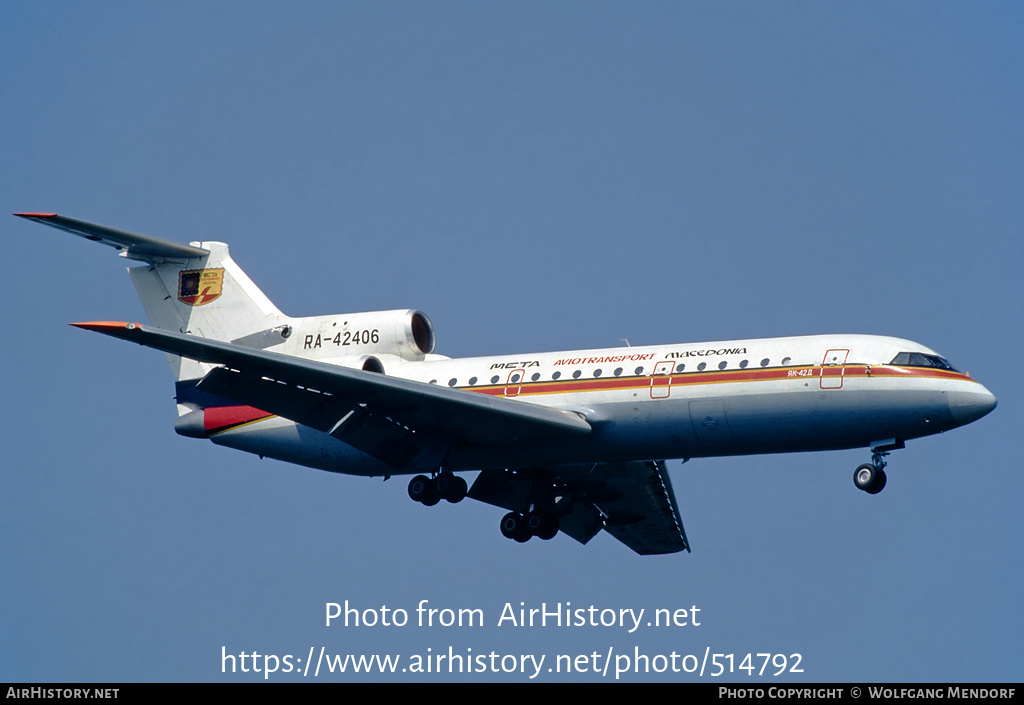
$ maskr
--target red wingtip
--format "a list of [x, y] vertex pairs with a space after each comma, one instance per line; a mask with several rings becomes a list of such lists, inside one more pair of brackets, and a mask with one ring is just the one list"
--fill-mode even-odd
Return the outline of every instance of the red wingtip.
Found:
[[21, 213], [12, 214], [18, 217], [31, 218], [52, 218], [57, 217], [57, 213], [46, 213], [26, 212]]
[[132, 330], [141, 326], [137, 324], [123, 322], [103, 321], [97, 321], [93, 322], [70, 323], [72, 326], [87, 330], [98, 332], [107, 332], [121, 329]]

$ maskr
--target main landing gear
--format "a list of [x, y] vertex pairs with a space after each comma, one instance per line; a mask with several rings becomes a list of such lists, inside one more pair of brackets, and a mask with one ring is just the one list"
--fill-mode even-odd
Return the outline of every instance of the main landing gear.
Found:
[[410, 498], [427, 506], [435, 506], [442, 498], [451, 503], [457, 503], [466, 497], [468, 490], [467, 482], [461, 477], [457, 476], [450, 472], [444, 471], [430, 478], [424, 475], [417, 475], [409, 483], [408, 491]]
[[878, 494], [886, 486], [887, 478], [884, 468], [886, 464], [884, 458], [889, 452], [877, 449], [873, 451], [871, 463], [860, 465], [855, 471], [853, 479], [856, 487], [870, 494]]
[[[530, 474], [522, 469], [519, 474], [513, 473], [498, 480], [498, 488], [492, 487], [482, 491], [485, 496], [476, 499], [507, 507], [522, 506], [522, 511], [511, 511], [503, 516], [501, 525], [502, 535], [522, 544], [536, 536], [546, 541], [555, 537], [560, 526], [558, 515], [565, 506], [556, 501], [556, 487], [542, 481], [540, 473]], [[451, 502], [460, 502], [465, 499], [469, 491], [466, 481], [450, 471], [442, 470], [431, 475], [419, 474], [409, 482], [409, 496], [422, 504], [432, 506], [444, 499]], [[508, 503], [492, 501], [497, 496], [505, 497]], [[509, 492], [516, 497], [509, 501]], [[511, 483], [511, 491], [506, 483]], [[561, 496], [564, 492], [557, 492]]]
[[501, 533], [506, 537], [520, 543], [524, 543], [534, 536], [538, 537], [544, 540], [549, 540], [557, 534], [559, 529], [559, 519], [554, 513], [535, 510], [526, 513], [520, 512], [510, 512], [502, 518], [500, 526]]

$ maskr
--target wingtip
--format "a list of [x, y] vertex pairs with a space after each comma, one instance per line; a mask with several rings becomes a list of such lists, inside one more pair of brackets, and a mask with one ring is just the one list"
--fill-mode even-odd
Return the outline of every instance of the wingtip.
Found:
[[54, 213], [32, 212], [21, 212], [12, 214], [17, 217], [32, 219], [49, 218], [56, 218], [58, 214]]
[[127, 322], [103, 321], [71, 323], [69, 325], [83, 329], [103, 333], [112, 332], [118, 330], [133, 330], [140, 327], [138, 324]]

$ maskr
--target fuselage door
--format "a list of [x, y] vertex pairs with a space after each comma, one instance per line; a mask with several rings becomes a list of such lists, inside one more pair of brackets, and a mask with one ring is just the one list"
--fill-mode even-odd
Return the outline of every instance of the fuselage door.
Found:
[[831, 349], [826, 352], [822, 362], [820, 377], [820, 387], [823, 389], [838, 389], [842, 387], [846, 361], [849, 353], [849, 349]]
[[520, 393], [525, 373], [525, 369], [514, 369], [508, 376], [504, 392], [505, 396], [510, 397], [516, 396]]
[[670, 394], [672, 374], [674, 370], [675, 363], [672, 359], [656, 363], [654, 370], [651, 376], [651, 385], [650, 394], [653, 399], [667, 398]]

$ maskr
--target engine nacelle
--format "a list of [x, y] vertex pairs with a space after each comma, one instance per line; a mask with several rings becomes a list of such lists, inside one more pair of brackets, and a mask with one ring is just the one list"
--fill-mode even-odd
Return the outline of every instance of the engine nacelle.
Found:
[[422, 360], [433, 351], [435, 342], [433, 326], [426, 314], [415, 310], [396, 310], [309, 317], [290, 320], [291, 330], [282, 352], [312, 359], [345, 358], [365, 360], [377, 355], [394, 356], [410, 361]]

